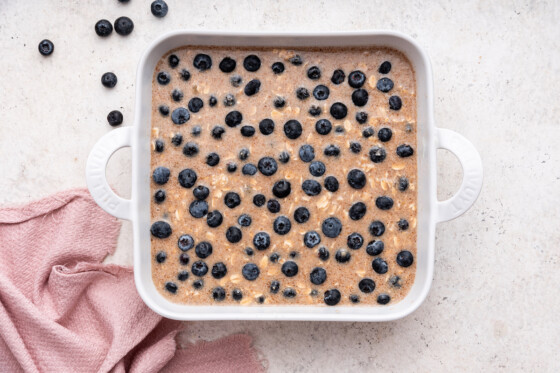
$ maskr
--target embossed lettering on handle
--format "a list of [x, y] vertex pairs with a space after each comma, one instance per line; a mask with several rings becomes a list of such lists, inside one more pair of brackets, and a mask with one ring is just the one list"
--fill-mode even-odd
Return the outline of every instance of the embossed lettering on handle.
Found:
[[100, 138], [93, 148], [89, 155], [86, 166], [86, 183], [91, 194], [97, 204], [110, 214], [118, 218], [131, 220], [131, 200], [125, 199], [115, 194], [108, 184], [106, 177], [106, 166], [112, 154], [120, 148], [131, 146], [132, 127], [123, 127], [111, 131]]
[[457, 156], [463, 168], [463, 178], [462, 183], [458, 191], [454, 196], [447, 200], [437, 202], [437, 221], [440, 222], [448, 221], [456, 218], [464, 213], [473, 205], [481, 191], [483, 180], [483, 170], [481, 157], [471, 142], [454, 131], [439, 128], [437, 131], [437, 147], [449, 150]]

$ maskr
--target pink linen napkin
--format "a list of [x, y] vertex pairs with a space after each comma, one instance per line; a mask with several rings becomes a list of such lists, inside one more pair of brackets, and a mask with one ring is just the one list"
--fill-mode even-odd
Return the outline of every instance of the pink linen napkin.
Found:
[[105, 256], [114, 252], [121, 224], [99, 208], [85, 189], [77, 189], [60, 193], [22, 207], [0, 209], [0, 372], [155, 372], [163, 370], [169, 372], [262, 372], [264, 369], [251, 345], [251, 338], [246, 335], [235, 335], [213, 342], [204, 342], [178, 350], [175, 338], [182, 324], [176, 321], [165, 319], [150, 310], [142, 301], [136, 291], [131, 268], [101, 264]]

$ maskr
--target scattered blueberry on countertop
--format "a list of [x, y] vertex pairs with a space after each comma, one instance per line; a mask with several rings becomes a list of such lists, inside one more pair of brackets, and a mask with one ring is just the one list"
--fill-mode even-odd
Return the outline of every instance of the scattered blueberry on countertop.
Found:
[[117, 126], [123, 123], [123, 115], [120, 111], [116, 110], [113, 110], [108, 114], [107, 119], [108, 123], [112, 126]]
[[116, 19], [114, 23], [114, 28], [117, 33], [118, 34], [122, 36], [126, 36], [130, 34], [133, 30], [134, 29], [134, 25], [133, 21], [129, 18], [123, 16]]
[[102, 75], [101, 80], [102, 85], [106, 87], [107, 88], [112, 88], [116, 86], [118, 80], [116, 75], [115, 74], [111, 72], [107, 72]]
[[162, 0], [156, 0], [151, 3], [151, 12], [155, 17], [162, 18], [166, 16], [168, 12], [168, 6], [166, 2]]
[[48, 39], [44, 39], [39, 43], [38, 48], [39, 51], [41, 55], [46, 56], [47, 56], [51, 55], [54, 51], [54, 43]]
[[97, 35], [101, 37], [105, 37], [109, 36], [112, 32], [113, 31], [113, 27], [109, 20], [104, 19], [100, 19], [95, 25], [95, 31]]

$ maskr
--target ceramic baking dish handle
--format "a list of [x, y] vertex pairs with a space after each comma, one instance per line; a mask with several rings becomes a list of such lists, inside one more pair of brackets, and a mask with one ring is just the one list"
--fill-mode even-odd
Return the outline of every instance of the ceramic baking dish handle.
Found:
[[448, 221], [458, 217], [467, 211], [475, 202], [482, 188], [483, 174], [482, 160], [478, 152], [470, 141], [453, 131], [439, 128], [437, 132], [437, 148], [449, 150], [457, 156], [463, 168], [463, 177], [461, 185], [458, 191], [454, 196], [447, 200], [437, 202], [437, 222], [443, 222]]
[[110, 157], [116, 151], [121, 148], [131, 146], [132, 131], [132, 127], [124, 127], [110, 131], [97, 141], [89, 155], [86, 166], [86, 180], [89, 191], [98, 205], [110, 214], [118, 218], [132, 220], [132, 204], [131, 200], [125, 199], [115, 194], [109, 185], [106, 178], [106, 167]]

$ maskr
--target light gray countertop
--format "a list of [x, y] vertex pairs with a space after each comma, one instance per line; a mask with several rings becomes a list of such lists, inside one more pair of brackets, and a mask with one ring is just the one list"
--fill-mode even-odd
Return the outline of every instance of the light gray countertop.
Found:
[[[435, 274], [432, 289], [423, 305], [408, 318], [388, 323], [233, 322], [190, 322], [184, 340], [212, 339], [234, 332], [248, 332], [255, 337], [255, 345], [269, 361], [271, 372], [382, 371], [559, 371], [560, 314], [560, 123], [560, 3], [488, 1], [467, 2], [425, 1], [402, 3], [383, 1], [189, 1], [169, 0], [169, 15], [158, 20], [149, 13], [149, 1], [132, 0], [125, 6], [114, 0], [21, 2], [0, 0], [0, 204], [22, 203], [71, 187], [85, 186], [84, 170], [86, 158], [95, 141], [110, 129], [105, 118], [110, 110], [121, 109], [127, 126], [132, 123], [135, 69], [141, 53], [150, 41], [164, 32], [181, 28], [204, 30], [334, 31], [339, 30], [392, 29], [408, 33], [422, 45], [431, 57], [434, 75], [436, 125], [457, 131], [472, 141], [481, 153], [485, 169], [484, 187], [476, 205], [466, 215], [437, 227]], [[461, 176], [460, 164], [448, 153], [440, 151], [438, 163], [439, 198], [447, 198], [457, 189]], [[130, 194], [130, 150], [122, 150], [112, 158], [108, 172], [109, 181], [124, 197]], [[92, 28], [101, 17], [112, 21], [122, 14], [131, 17], [136, 24], [131, 36], [100, 39]], [[108, 261], [124, 264], [132, 264], [131, 226], [125, 221], [116, 254]], [[40, 56], [36, 45], [45, 37], [55, 42], [55, 53], [47, 59]], [[109, 91], [100, 85], [101, 74], [113, 70], [120, 80], [116, 88]]]

